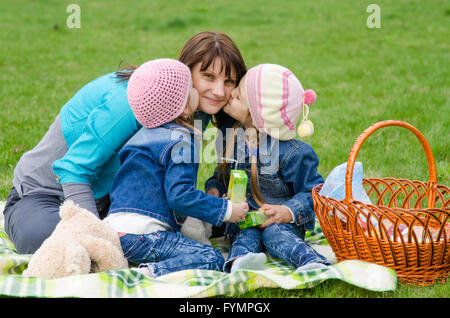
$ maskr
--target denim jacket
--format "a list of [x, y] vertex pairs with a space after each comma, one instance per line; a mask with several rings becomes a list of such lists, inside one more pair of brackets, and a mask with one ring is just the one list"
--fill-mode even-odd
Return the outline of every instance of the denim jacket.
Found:
[[207, 222], [217, 226], [221, 225], [226, 214], [228, 203], [227, 199], [214, 197], [196, 189], [196, 184], [198, 168], [198, 147], [191, 131], [175, 124], [169, 123], [156, 128], [141, 128], [124, 146], [119, 153], [121, 167], [115, 176], [110, 194], [111, 202], [109, 214], [120, 212], [134, 212], [155, 218], [170, 225], [174, 230], [179, 231], [186, 216], [191, 216]]
[[[312, 147], [308, 144], [299, 140], [280, 141], [267, 135], [260, 134], [260, 145], [258, 151], [258, 168], [259, 188], [262, 196], [268, 204], [284, 205], [290, 208], [294, 215], [294, 223], [298, 226], [304, 226], [304, 230], [314, 230], [315, 216], [312, 195], [312, 187], [324, 182], [323, 178], [317, 171], [319, 160]], [[249, 158], [251, 154], [246, 144], [243, 140], [243, 130], [239, 131], [235, 145], [234, 159], [238, 160], [237, 165], [229, 167], [245, 170], [248, 177], [248, 181], [246, 195], [249, 206], [254, 209], [258, 209], [259, 207], [252, 195], [251, 186], [251, 167]], [[213, 175], [205, 182], [205, 192], [214, 187], [218, 189], [221, 196], [227, 192], [228, 184], [225, 184], [224, 178], [220, 176], [217, 167]]]

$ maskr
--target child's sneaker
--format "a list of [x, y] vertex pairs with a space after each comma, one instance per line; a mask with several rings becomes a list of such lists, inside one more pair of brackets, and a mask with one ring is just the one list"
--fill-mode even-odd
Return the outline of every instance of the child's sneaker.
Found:
[[138, 266], [140, 267], [134, 267], [129, 269], [132, 270], [136, 272], [140, 273], [147, 277], [152, 278], [153, 274], [153, 271], [151, 267], [146, 264], [142, 264]]

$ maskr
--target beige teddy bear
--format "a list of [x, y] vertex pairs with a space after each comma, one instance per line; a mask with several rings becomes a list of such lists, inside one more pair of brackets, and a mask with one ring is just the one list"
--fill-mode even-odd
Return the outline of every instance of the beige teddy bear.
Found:
[[51, 236], [46, 239], [38, 250], [32, 255], [27, 268], [22, 274], [26, 276], [32, 276], [51, 279], [73, 275], [87, 274], [91, 272], [98, 272], [115, 269], [128, 268], [128, 263], [124, 256], [119, 239], [118, 233], [87, 210], [81, 208], [72, 201], [66, 201], [60, 208], [60, 214], [61, 220], [57, 225]]

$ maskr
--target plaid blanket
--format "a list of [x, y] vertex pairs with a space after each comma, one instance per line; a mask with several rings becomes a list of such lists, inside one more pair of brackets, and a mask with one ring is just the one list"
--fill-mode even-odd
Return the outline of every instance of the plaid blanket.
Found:
[[[13, 244], [4, 231], [3, 222], [3, 213], [0, 214], [0, 295], [27, 297], [44, 297], [121, 298], [130, 297], [137, 298], [141, 297], [160, 298], [209, 297], [220, 295], [235, 296], [262, 287], [272, 288], [297, 289], [312, 288], [328, 279], [338, 279], [353, 285], [373, 291], [390, 291], [395, 289], [397, 284], [397, 277], [393, 269], [355, 260], [345, 261], [331, 265], [327, 268], [296, 273], [294, 268], [285, 262], [278, 259], [268, 258], [267, 264], [269, 268], [263, 271], [240, 270], [230, 274], [216, 271], [198, 270], [186, 270], [173, 273], [153, 279], [148, 278], [138, 272], [127, 269], [109, 271], [84, 275], [72, 276], [53, 280], [21, 276], [22, 271], [26, 268], [31, 255], [18, 254]], [[318, 224], [315, 231], [308, 233], [306, 240], [313, 245], [322, 245], [327, 244]], [[212, 242], [214, 247], [218, 248], [221, 252], [226, 253], [228, 248], [226, 241], [218, 239]], [[2, 209], [4, 202], [0, 202], [0, 212]]]

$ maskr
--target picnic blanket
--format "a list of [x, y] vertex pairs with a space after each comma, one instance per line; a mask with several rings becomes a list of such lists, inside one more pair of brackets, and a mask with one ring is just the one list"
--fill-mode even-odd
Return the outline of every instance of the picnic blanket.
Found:
[[[295, 273], [295, 269], [284, 261], [268, 257], [267, 263], [268, 269], [262, 271], [240, 270], [231, 273], [203, 270], [185, 270], [151, 279], [135, 271], [128, 269], [114, 270], [84, 275], [71, 276], [57, 279], [44, 279], [33, 277], [26, 277], [21, 275], [31, 257], [27, 254], [19, 254], [5, 232], [3, 224], [3, 208], [4, 202], [0, 202], [0, 295], [24, 297], [49, 297], [53, 298], [66, 297], [95, 298], [138, 298], [142, 297], [157, 298], [183, 298], [190, 297], [235, 296], [262, 287], [272, 288], [295, 289], [312, 288], [329, 279], [337, 279], [359, 287], [374, 291], [390, 291], [396, 289], [397, 279], [396, 273], [392, 269], [374, 264], [353, 260], [336, 263], [325, 269], [320, 269]], [[312, 246], [328, 245], [317, 223], [315, 231], [308, 233], [306, 239]], [[227, 252], [228, 246], [226, 241], [220, 238], [212, 241], [213, 246], [217, 248], [223, 253]]]

